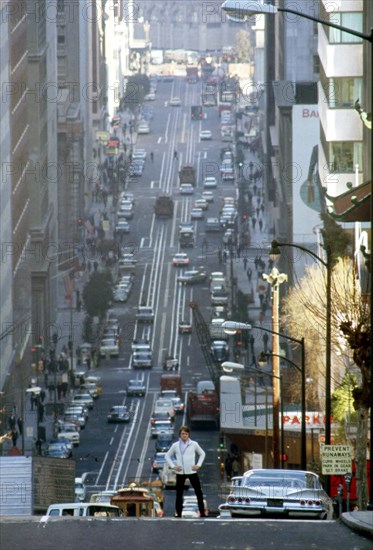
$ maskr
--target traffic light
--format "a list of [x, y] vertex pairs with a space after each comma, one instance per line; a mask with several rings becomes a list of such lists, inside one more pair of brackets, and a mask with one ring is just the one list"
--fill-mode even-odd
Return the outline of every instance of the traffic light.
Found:
[[220, 436], [219, 447], [221, 449], [225, 449], [226, 447], [225, 440], [225, 436], [223, 435]]

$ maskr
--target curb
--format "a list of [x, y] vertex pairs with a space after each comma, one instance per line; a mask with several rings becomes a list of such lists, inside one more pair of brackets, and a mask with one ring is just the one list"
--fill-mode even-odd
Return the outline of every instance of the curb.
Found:
[[340, 518], [343, 523], [351, 529], [356, 532], [369, 538], [373, 539], [373, 512], [366, 511], [362, 512], [351, 512], [343, 513]]

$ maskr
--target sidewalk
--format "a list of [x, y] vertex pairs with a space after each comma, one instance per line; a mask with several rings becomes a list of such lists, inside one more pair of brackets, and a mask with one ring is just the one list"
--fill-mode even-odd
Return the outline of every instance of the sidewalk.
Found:
[[373, 539], [373, 511], [353, 511], [351, 512], [347, 512], [342, 514], [341, 519], [344, 524], [354, 531], [369, 538]]

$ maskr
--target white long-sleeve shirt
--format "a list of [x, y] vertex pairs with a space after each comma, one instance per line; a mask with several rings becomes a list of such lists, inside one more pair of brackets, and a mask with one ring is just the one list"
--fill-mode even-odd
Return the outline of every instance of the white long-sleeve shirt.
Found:
[[198, 455], [198, 460], [197, 465], [201, 468], [206, 455], [205, 453], [198, 443], [190, 439], [186, 442], [184, 453], [182, 450], [183, 442], [180, 440], [174, 443], [167, 452], [165, 456], [167, 462], [171, 468], [175, 468], [175, 466], [181, 466], [182, 470], [177, 472], [177, 474], [193, 474], [197, 471], [192, 470], [192, 466], [196, 465], [196, 455]]

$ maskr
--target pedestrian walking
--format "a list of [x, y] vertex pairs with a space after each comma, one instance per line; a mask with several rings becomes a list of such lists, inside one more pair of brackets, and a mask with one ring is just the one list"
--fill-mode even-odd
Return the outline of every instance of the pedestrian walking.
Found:
[[251, 283], [252, 274], [252, 270], [249, 266], [247, 270], [247, 275], [249, 283]]
[[23, 432], [23, 421], [21, 417], [18, 417], [17, 422], [18, 430], [20, 435], [22, 436]]
[[240, 466], [239, 462], [235, 456], [232, 462], [232, 477], [235, 477], [240, 475]]
[[244, 268], [246, 272], [248, 260], [247, 257], [244, 257], [243, 262]]
[[[182, 425], [179, 431], [179, 440], [173, 444], [165, 455], [166, 461], [171, 468], [176, 472], [176, 490], [175, 517], [182, 517], [183, 503], [183, 495], [185, 480], [189, 479], [192, 486], [196, 494], [200, 517], [205, 517], [204, 499], [202, 490], [199, 479], [198, 472], [202, 466], [206, 454], [197, 442], [190, 439], [190, 430], [188, 426]], [[199, 458], [196, 464], [196, 454]]]
[[11, 431], [15, 429], [16, 427], [16, 418], [14, 414], [12, 414], [8, 419], [8, 426]]
[[225, 461], [225, 469], [227, 477], [227, 479], [229, 482], [232, 476], [232, 464], [233, 460], [231, 456], [232, 455], [228, 455]]
[[260, 218], [258, 223], [259, 227], [261, 233], [262, 232], [263, 226], [263, 220], [261, 219]]
[[176, 150], [175, 149], [174, 154], [173, 156], [174, 160], [178, 160], [178, 154]]
[[255, 338], [252, 334], [249, 339], [250, 349], [251, 349], [251, 353], [254, 354], [254, 350]]
[[43, 422], [44, 420], [44, 406], [43, 404], [39, 402], [38, 405], [38, 411], [37, 409], [38, 415], [38, 422]]
[[13, 447], [15, 447], [16, 446], [18, 437], [18, 433], [16, 429], [13, 429], [11, 432], [11, 436]]
[[256, 225], [256, 221], [257, 221], [255, 217], [253, 217], [252, 220], [252, 226], [254, 230]]
[[268, 338], [269, 338], [267, 333], [264, 333], [263, 337], [262, 338], [263, 341], [264, 353], [267, 353], [268, 347]]
[[154, 161], [154, 154], [152, 151], [150, 154], [150, 159], [153, 164]]

